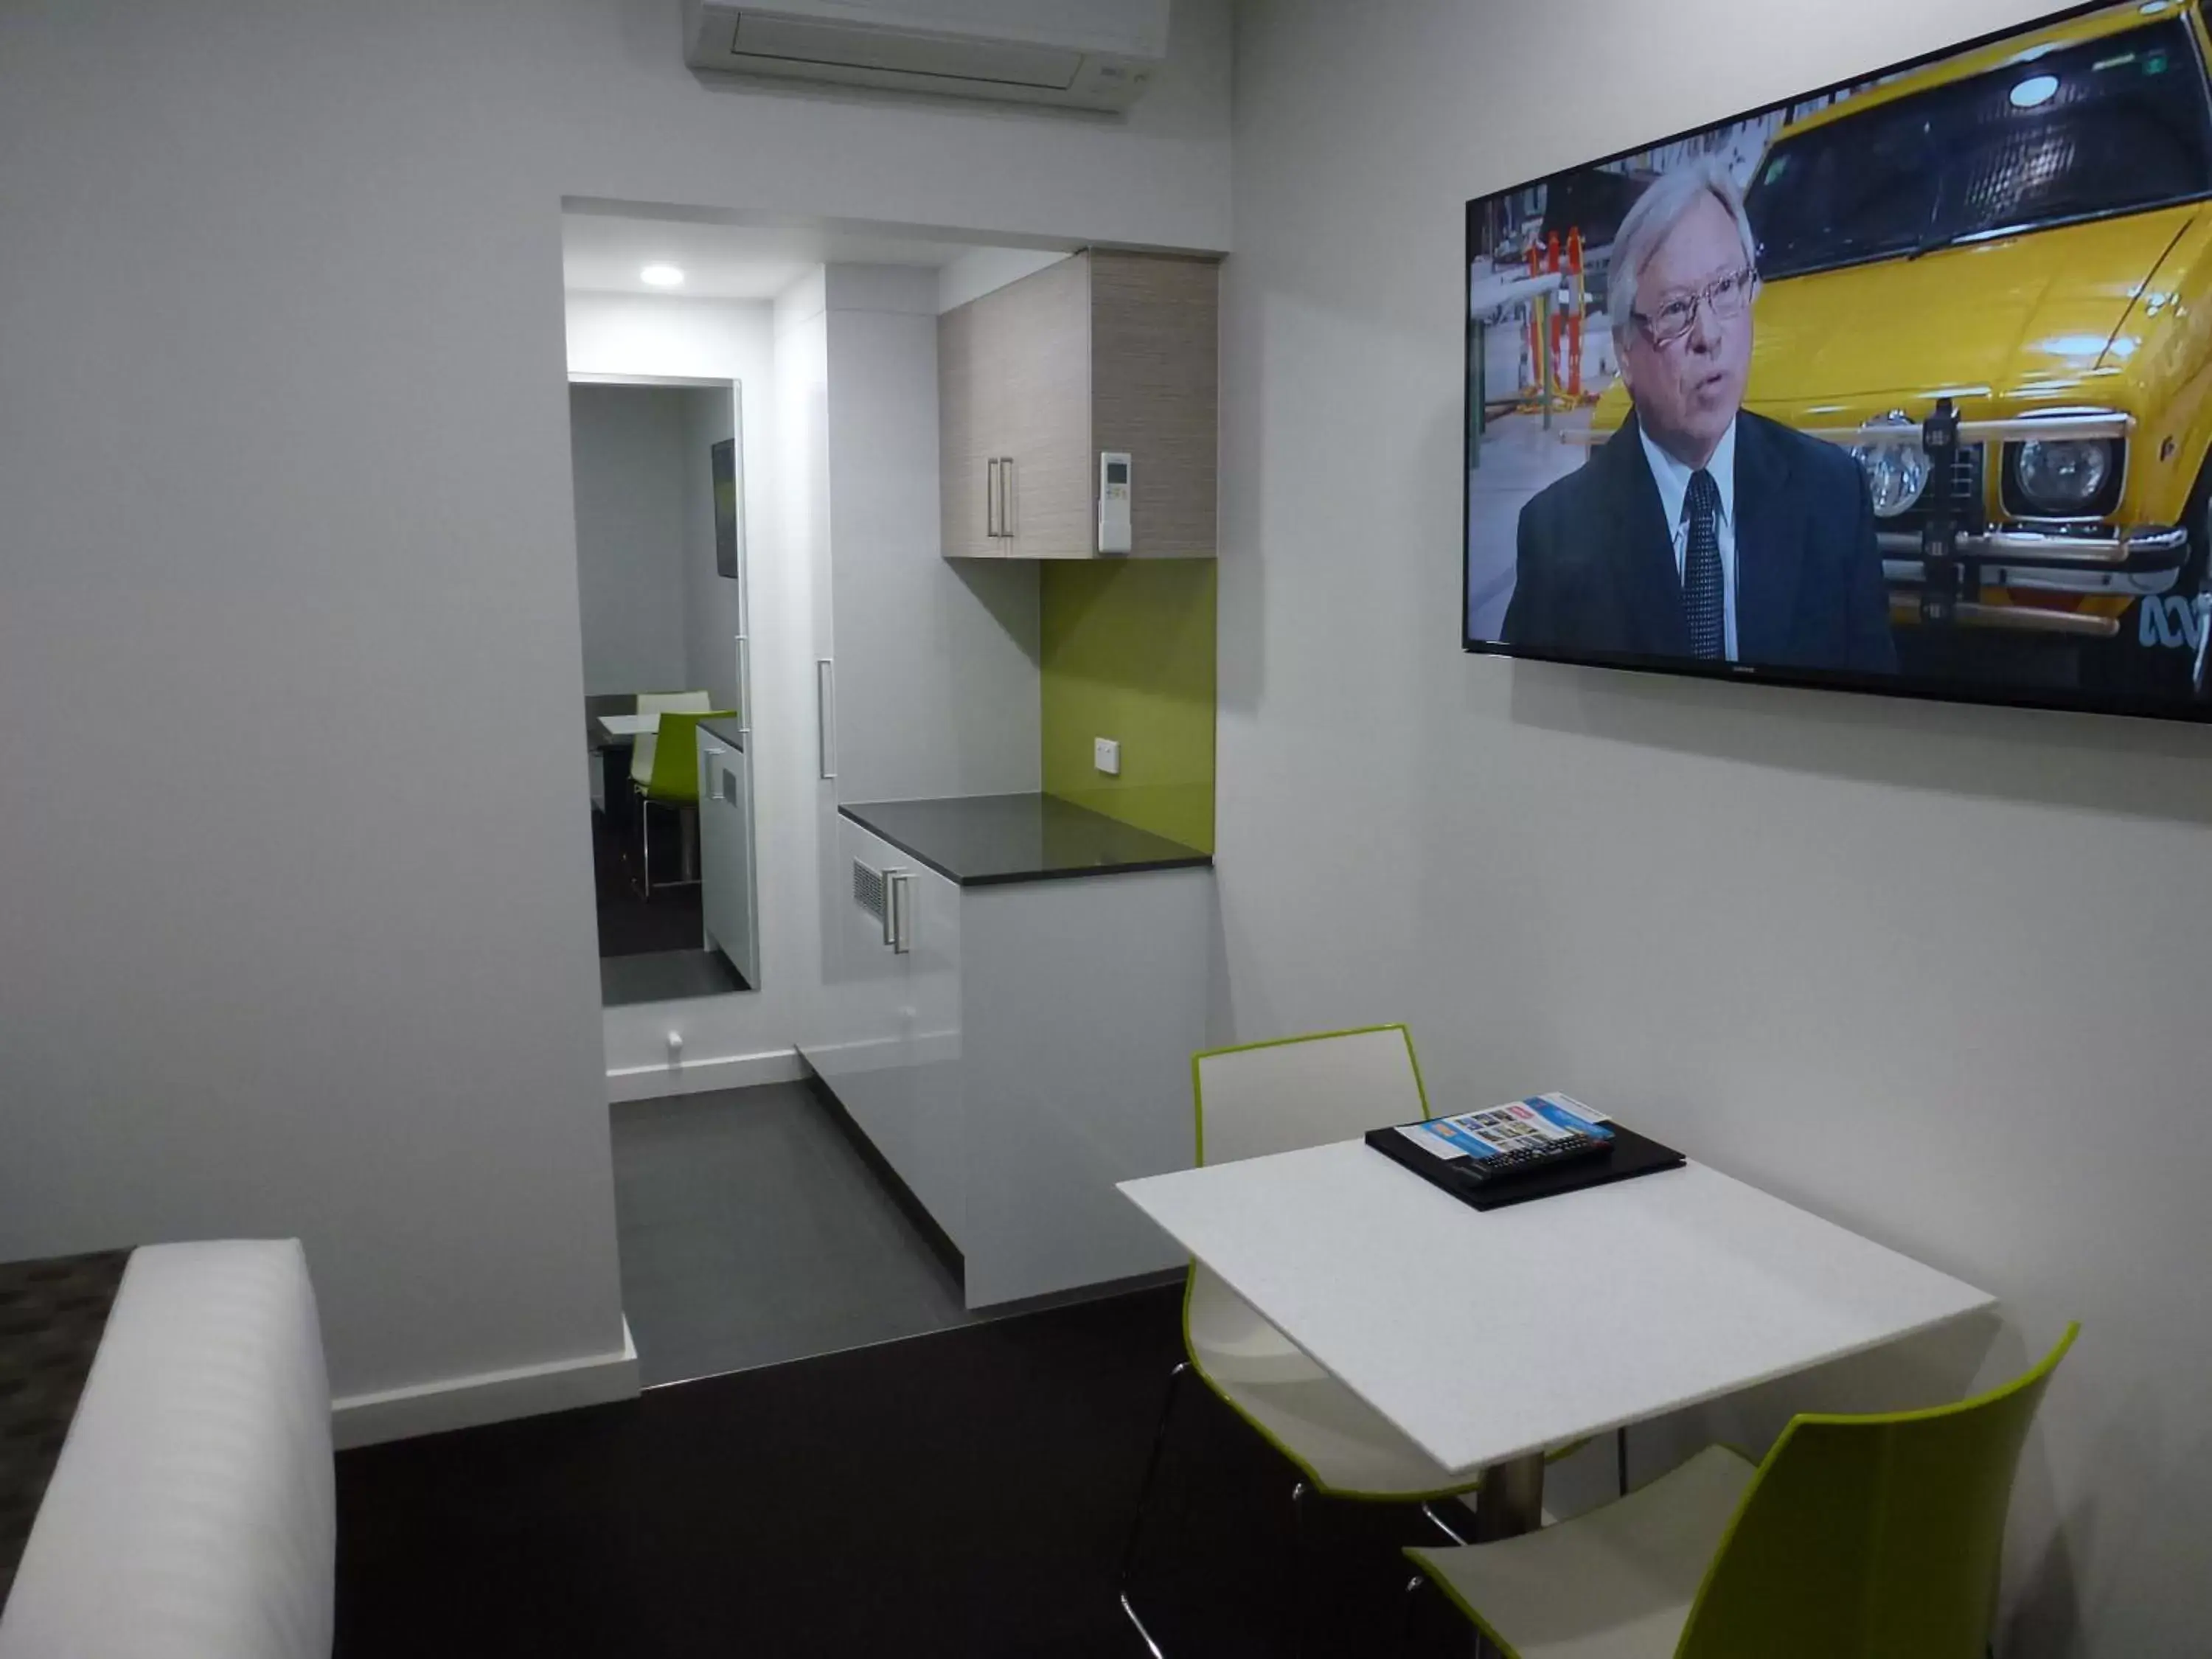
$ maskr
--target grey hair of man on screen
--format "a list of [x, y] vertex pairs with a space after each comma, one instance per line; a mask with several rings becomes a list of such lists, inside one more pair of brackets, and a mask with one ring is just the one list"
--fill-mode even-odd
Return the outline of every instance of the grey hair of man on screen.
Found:
[[1739, 191], [1722, 157], [1711, 155], [1683, 163], [1664, 173], [1649, 186], [1624, 218], [1613, 241], [1607, 288], [1607, 313], [1615, 340], [1622, 340], [1634, 325], [1632, 312], [1638, 309], [1638, 288], [1642, 270], [1665, 237], [1704, 195], [1711, 194], [1729, 212], [1736, 226], [1747, 264], [1756, 264], [1756, 241]]

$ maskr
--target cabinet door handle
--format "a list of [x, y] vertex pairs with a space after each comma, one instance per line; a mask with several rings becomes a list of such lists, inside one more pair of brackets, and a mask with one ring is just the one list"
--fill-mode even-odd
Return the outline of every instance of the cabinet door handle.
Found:
[[713, 803], [726, 799], [720, 790], [720, 770], [712, 765], [713, 758], [728, 751], [723, 746], [709, 744], [702, 750], [701, 758], [704, 769], [702, 792], [702, 798]]
[[741, 744], [749, 751], [750, 742], [750, 714], [751, 707], [750, 677], [750, 641], [748, 634], [740, 633], [735, 636], [736, 659], [736, 685]]
[[995, 538], [999, 536], [998, 520], [999, 462], [995, 457], [987, 460], [986, 538]]
[[834, 708], [834, 661], [830, 659], [817, 659], [817, 663], [818, 775], [823, 780], [833, 780], [836, 777], [836, 762]]
[[1001, 499], [1000, 514], [1000, 533], [1003, 538], [1012, 539], [1016, 537], [1015, 513], [1017, 496], [1014, 459], [1010, 457], [1001, 458], [1000, 476]]
[[910, 889], [912, 879], [911, 872], [904, 871], [887, 871], [885, 874], [884, 912], [886, 942], [895, 953], [903, 954], [910, 952], [911, 940]]

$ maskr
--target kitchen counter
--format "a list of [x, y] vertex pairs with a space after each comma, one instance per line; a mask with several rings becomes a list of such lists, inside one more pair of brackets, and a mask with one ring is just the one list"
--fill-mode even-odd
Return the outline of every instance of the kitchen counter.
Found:
[[744, 751], [744, 723], [734, 715], [699, 721], [697, 729], [709, 734], [738, 752]]
[[1202, 851], [1042, 793], [844, 805], [840, 813], [961, 886], [977, 886], [1146, 871], [1211, 866], [1212, 856]]

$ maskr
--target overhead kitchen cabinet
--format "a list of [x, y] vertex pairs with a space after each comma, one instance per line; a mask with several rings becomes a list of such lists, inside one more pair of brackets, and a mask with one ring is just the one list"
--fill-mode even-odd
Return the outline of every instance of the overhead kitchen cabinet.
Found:
[[[1075, 255], [945, 313], [938, 319], [941, 547], [947, 558], [1210, 557], [1217, 550], [1218, 264], [1212, 259], [1093, 250]], [[1127, 457], [1128, 545], [1102, 552], [1099, 506], [1103, 457]]]

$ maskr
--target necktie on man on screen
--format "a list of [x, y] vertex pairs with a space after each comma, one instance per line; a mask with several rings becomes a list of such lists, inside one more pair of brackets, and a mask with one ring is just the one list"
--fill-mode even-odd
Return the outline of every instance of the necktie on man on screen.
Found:
[[1724, 578], [1718, 538], [1719, 490], [1709, 471], [1700, 468], [1692, 475], [1685, 499], [1688, 531], [1683, 573], [1685, 609], [1693, 654], [1699, 659], [1720, 659], [1725, 653]]

